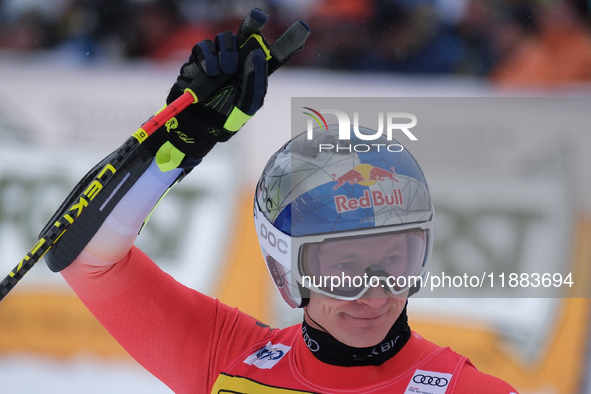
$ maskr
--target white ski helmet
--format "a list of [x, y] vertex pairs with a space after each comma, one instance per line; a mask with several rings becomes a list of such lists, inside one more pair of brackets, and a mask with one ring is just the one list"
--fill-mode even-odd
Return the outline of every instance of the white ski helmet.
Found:
[[[355, 137], [348, 141], [338, 140], [338, 126], [330, 125], [327, 131], [314, 130], [314, 138], [308, 139], [307, 133], [303, 133], [290, 140], [270, 158], [257, 185], [254, 206], [255, 225], [261, 248], [273, 281], [285, 301], [293, 308], [305, 306], [312, 292], [347, 300], [359, 299], [370, 288], [380, 284], [395, 294], [400, 294], [410, 289], [411, 294], [418, 290], [433, 243], [434, 212], [428, 187], [421, 168], [412, 155], [395, 140], [388, 140], [383, 136], [368, 143]], [[376, 135], [375, 131], [359, 127], [361, 133]]]

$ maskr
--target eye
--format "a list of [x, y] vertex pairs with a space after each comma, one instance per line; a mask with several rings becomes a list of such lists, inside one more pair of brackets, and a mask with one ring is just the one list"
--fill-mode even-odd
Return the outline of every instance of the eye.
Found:
[[335, 264], [334, 267], [341, 270], [347, 270], [352, 268], [353, 264], [352, 262], [341, 262]]
[[334, 263], [333, 268], [339, 271], [347, 273], [357, 272], [357, 271], [361, 270], [360, 265], [360, 264], [353, 261], [341, 261], [343, 262]]
[[402, 260], [401, 256], [396, 255], [394, 256], [390, 256], [386, 258], [381, 261], [381, 264], [385, 266], [391, 266], [398, 265], [402, 263], [403, 263], [403, 258]]

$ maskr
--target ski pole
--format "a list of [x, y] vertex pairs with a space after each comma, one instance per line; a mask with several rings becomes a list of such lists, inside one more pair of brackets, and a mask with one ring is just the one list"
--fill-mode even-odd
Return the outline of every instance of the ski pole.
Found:
[[[199, 78], [194, 79], [185, 89], [183, 94], [148, 120], [111, 155], [112, 159], [103, 166], [86, 188], [78, 197], [75, 204], [51, 226], [49, 226], [40, 234], [37, 242], [0, 284], [0, 302], [11, 291], [22, 278], [47, 252], [80, 215], [84, 209], [100, 192], [113, 177], [130, 154], [155, 131], [190, 105], [205, 99], [231, 78], [232, 75], [222, 73], [215, 77]], [[238, 54], [242, 65], [248, 53], [260, 45], [257, 40], [258, 34], [253, 34], [240, 48]], [[69, 214], [75, 212], [74, 216]]]
[[[189, 87], [182, 95], [147, 121], [131, 136], [125, 142], [116, 152], [111, 161], [105, 164], [86, 189], [81, 193], [76, 201], [83, 201], [84, 205], [79, 203], [76, 209], [72, 208], [43, 233], [39, 237], [37, 242], [0, 284], [0, 302], [10, 292], [23, 277], [45, 254], [55, 243], [81, 213], [86, 206], [93, 200], [114, 175], [128, 156], [132, 152], [156, 130], [191, 104], [197, 101], [197, 97]], [[73, 211], [77, 212], [75, 216], [69, 215]], [[203, 92], [202, 96], [206, 96], [210, 93]]]
[[[0, 284], [0, 302], [11, 291], [22, 278], [49, 250], [80, 215], [85, 207], [94, 199], [112, 178], [132, 152], [155, 131], [190, 105], [206, 98], [231, 78], [231, 74], [222, 73], [218, 76], [196, 77], [186, 88], [183, 94], [143, 124], [133, 135], [128, 138], [122, 146], [111, 155], [112, 159], [107, 162], [78, 197], [76, 204], [53, 224], [42, 231], [37, 242]], [[238, 50], [239, 64], [244, 64], [247, 55], [254, 49], [263, 48], [270, 66], [267, 73], [271, 74], [287, 61], [295, 52], [292, 47], [294, 42], [301, 42], [301, 47], [311, 31], [304, 22], [299, 21], [293, 24], [269, 49], [260, 35], [255, 33], [249, 36]], [[254, 26], [241, 26], [247, 31], [253, 31], [259, 22], [254, 17], [247, 21]], [[69, 212], [76, 212], [73, 216]]]

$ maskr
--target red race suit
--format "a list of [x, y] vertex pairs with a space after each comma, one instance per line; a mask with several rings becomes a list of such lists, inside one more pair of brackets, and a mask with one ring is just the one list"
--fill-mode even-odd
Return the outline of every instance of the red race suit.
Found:
[[503, 381], [479, 371], [464, 357], [447, 348], [441, 348], [413, 332], [411, 338], [399, 352], [379, 366], [344, 367], [326, 364], [316, 359], [306, 343], [299, 324], [283, 329], [272, 329], [251, 317], [212, 298], [180, 284], [162, 270], [137, 248], [133, 247], [126, 256], [113, 266], [105, 267], [78, 260], [63, 271], [63, 276], [92, 313], [135, 360], [177, 393], [264, 393], [274, 394], [321, 393], [343, 393], [492, 394], [518, 393], [515, 389]]

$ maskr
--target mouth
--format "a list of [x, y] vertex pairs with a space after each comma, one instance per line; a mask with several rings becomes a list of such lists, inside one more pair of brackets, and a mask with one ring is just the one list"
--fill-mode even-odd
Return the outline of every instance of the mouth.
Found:
[[385, 315], [385, 311], [384, 313], [377, 314], [366, 316], [358, 316], [350, 315], [345, 313], [346, 316], [354, 320], [361, 321], [365, 321], [369, 322], [378, 320]]

